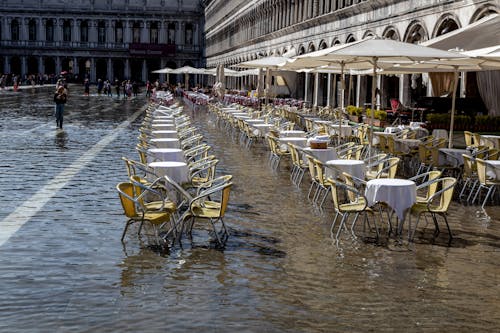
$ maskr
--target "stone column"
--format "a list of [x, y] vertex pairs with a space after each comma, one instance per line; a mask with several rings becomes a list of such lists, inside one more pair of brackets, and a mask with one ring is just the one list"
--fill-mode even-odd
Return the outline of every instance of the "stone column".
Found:
[[142, 43], [146, 43], [149, 42], [149, 36], [148, 34], [149, 24], [150, 26], [149, 22], [142, 21], [140, 22], [141, 32], [140, 42]]
[[109, 58], [107, 60], [107, 79], [111, 81], [109, 82], [113, 82], [114, 75], [113, 71], [112, 60], [113, 59]]
[[21, 63], [21, 78], [24, 78], [24, 75], [27, 74], [27, 60], [26, 56], [22, 56], [20, 57]]
[[402, 105], [406, 105], [409, 103], [410, 99], [410, 82], [411, 80], [410, 75], [406, 74], [402, 74], [400, 77], [399, 92], [399, 99]]
[[74, 42], [79, 42], [80, 40], [80, 25], [81, 21], [79, 20], [72, 19], [71, 22], [71, 35], [72, 33], [71, 41]]
[[96, 82], [96, 62], [94, 58], [90, 58], [90, 81], [92, 82]]
[[4, 73], [8, 73], [12, 72], [10, 70], [10, 57], [8, 56], [4, 56], [4, 67], [3, 69]]
[[147, 64], [145, 59], [143, 59], [142, 64], [142, 75], [141, 80], [145, 82], [147, 80], [148, 72]]
[[318, 107], [319, 93], [319, 77], [320, 75], [317, 71], [314, 75], [314, 97], [313, 95], [314, 103], [314, 107], [316, 108]]
[[55, 62], [55, 74], [58, 75], [62, 70], [61, 58], [60, 57], [56, 57]]
[[[36, 38], [38, 42], [39, 41], [44, 41], [45, 39], [45, 33], [44, 28], [43, 30], [44, 25], [41, 18], [36, 18], [37, 34]], [[1, 40], [1, 35], [0, 38]]]
[[132, 35], [132, 28], [133, 24], [131, 21], [125, 20], [127, 21], [123, 21], [123, 27], [124, 31], [123, 32], [123, 42], [126, 44], [131, 43], [132, 39], [131, 37]]
[[176, 44], [177, 46], [182, 45], [182, 47], [185, 43], [184, 38], [184, 22], [175, 22], [176, 34]]
[[327, 106], [332, 106], [331, 95], [332, 95], [331, 88], [332, 90], [331, 85], [332, 75], [329, 73], [328, 72], [327, 79]]
[[304, 97], [304, 101], [306, 105], [309, 101], [309, 92], [308, 94], [309, 86], [309, 73], [305, 73], [305, 80]]
[[54, 20], [54, 41], [59, 43], [63, 41], [63, 26], [64, 20], [60, 18]]
[[44, 72], [45, 74], [44, 61], [43, 63], [43, 58], [42, 56], [38, 56], [38, 72], [43, 74]]
[[20, 36], [19, 40], [23, 41], [27, 41], [28, 39], [29, 21], [31, 20], [28, 18], [22, 18], [19, 20], [20, 28]]
[[88, 41], [91, 43], [96, 44], [98, 40], [98, 35], [97, 26], [98, 22], [94, 20], [89, 20], [88, 24], [89, 28]]
[[128, 58], [126, 58], [125, 60], [124, 77], [125, 75], [124, 79], [129, 79], [131, 75], [131, 73], [130, 62]]

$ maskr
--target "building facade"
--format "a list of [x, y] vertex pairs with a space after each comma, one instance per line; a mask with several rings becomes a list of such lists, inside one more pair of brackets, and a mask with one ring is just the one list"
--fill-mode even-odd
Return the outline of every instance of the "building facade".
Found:
[[[378, 36], [411, 43], [418, 43], [441, 35], [458, 28], [464, 27], [490, 14], [500, 12], [500, 0], [468, 0], [460, 1], [438, 0], [258, 0], [251, 1], [235, 0], [229, 2], [222, 0], [210, 0], [205, 2], [205, 28], [207, 67], [214, 67], [218, 65], [230, 66], [246, 61], [272, 55], [295, 54], [303, 54], [335, 45], [362, 39], [368, 36]], [[316, 105], [336, 105], [336, 98], [327, 87], [332, 86], [338, 78], [333, 74], [319, 74], [315, 76], [307, 74], [283, 73], [291, 92], [292, 97], [302, 98]], [[402, 75], [398, 76], [384, 76], [379, 84], [381, 92], [380, 104], [387, 106], [391, 97], [397, 97], [405, 104], [410, 104], [414, 95], [430, 94], [430, 85], [426, 75]], [[372, 98], [366, 87], [370, 77], [357, 76], [352, 78], [349, 103], [361, 106]], [[461, 97], [466, 95], [466, 80], [462, 80]], [[318, 97], [311, 95], [315, 84], [318, 88]], [[252, 88], [254, 82], [250, 81], [246, 88]], [[306, 82], [309, 89], [304, 89]]]
[[56, 75], [65, 71], [78, 81], [88, 77], [93, 83], [98, 79], [130, 79], [144, 81], [158, 77], [150, 71], [165, 67], [177, 68], [186, 65], [197, 67], [203, 66], [204, 48], [203, 29], [204, 21], [203, 10], [200, 1], [193, 0], [39, 0], [0, 0], [0, 71], [23, 76], [41, 74]]

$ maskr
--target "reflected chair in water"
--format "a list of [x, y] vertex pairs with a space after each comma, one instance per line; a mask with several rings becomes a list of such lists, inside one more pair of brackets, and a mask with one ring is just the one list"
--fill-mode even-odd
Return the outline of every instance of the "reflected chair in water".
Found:
[[449, 236], [448, 244], [450, 244], [453, 238], [452, 233], [447, 220], [447, 212], [453, 196], [453, 192], [457, 181], [454, 177], [446, 177], [442, 178], [439, 178], [427, 183], [428, 187], [436, 183], [441, 189], [428, 198], [426, 202], [418, 202], [413, 205], [411, 209], [411, 214], [417, 215], [417, 220], [412, 233], [411, 230], [411, 218], [409, 222], [409, 240], [412, 241], [414, 237], [421, 216], [425, 214], [431, 214], [435, 227], [434, 237], [436, 237], [440, 232], [437, 219], [437, 215], [442, 216], [446, 224], [448, 230]]
[[[365, 214], [365, 223], [367, 220], [367, 213], [372, 215], [374, 218], [373, 210], [367, 206], [367, 201], [363, 194], [361, 194], [359, 190], [340, 181], [328, 178], [328, 183], [330, 184], [335, 212], [336, 213], [331, 225], [330, 230], [331, 237], [333, 240], [335, 226], [339, 215], [342, 217], [339, 226], [335, 235], [335, 240], [338, 247], [340, 232], [345, 226], [349, 218], [350, 214], [355, 214], [351, 227], [351, 233], [353, 237], [355, 237], [354, 228], [360, 214]], [[377, 238], [378, 240], [379, 234], [378, 228], [374, 219]], [[341, 197], [341, 192], [345, 192], [345, 196]]]
[[[140, 235], [142, 228], [143, 222], [148, 220], [153, 228], [157, 244], [160, 245], [159, 229], [160, 229], [171, 220], [171, 210], [165, 209], [165, 205], [161, 205], [158, 209], [148, 208], [144, 202], [145, 193], [159, 194], [157, 192], [148, 187], [144, 187], [140, 193], [136, 193], [137, 186], [130, 182], [121, 182], [116, 187], [125, 214], [128, 219], [122, 234], [121, 239], [122, 243], [129, 226], [134, 222], [141, 222], [138, 232]], [[161, 201], [164, 202], [163, 198]]]

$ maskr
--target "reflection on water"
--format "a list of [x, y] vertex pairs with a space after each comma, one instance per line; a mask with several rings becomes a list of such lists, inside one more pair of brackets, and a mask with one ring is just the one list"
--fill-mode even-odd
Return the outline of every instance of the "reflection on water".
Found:
[[66, 144], [68, 140], [68, 136], [66, 132], [62, 130], [56, 130], [55, 141], [55, 143], [59, 148], [64, 149], [66, 148]]
[[[434, 241], [432, 220], [424, 233], [417, 233], [414, 247], [397, 246], [390, 240], [375, 244], [373, 240], [353, 239], [344, 234], [338, 249], [330, 238], [329, 229], [334, 213], [330, 198], [322, 212], [315, 210], [307, 199], [308, 179], [299, 190], [290, 183], [289, 162], [283, 161], [278, 172], [273, 172], [267, 164], [268, 151], [262, 142], [257, 142], [249, 149], [245, 148], [201, 108], [195, 111], [194, 125], [199, 127], [219, 160], [218, 172], [233, 175], [234, 185], [225, 221], [231, 233], [224, 250], [214, 248], [203, 222], [194, 226], [192, 243], [188, 239], [161, 254], [148, 241], [137, 237], [138, 224], [131, 225], [124, 248], [119, 240], [125, 221], [114, 186], [126, 178], [126, 170], [120, 158], [126, 156], [137, 159], [134, 149], [140, 120], [122, 133], [70, 182], [0, 250], [0, 331], [79, 332], [163, 332], [167, 331], [222, 332], [357, 332], [374, 331], [403, 332], [496, 331], [500, 325], [499, 282], [500, 208], [487, 206], [491, 221], [476, 218], [477, 206], [463, 206], [453, 202], [448, 218], [455, 238], [449, 248], [445, 230]], [[133, 101], [85, 98], [77, 95], [76, 89], [66, 108], [68, 129], [54, 137], [53, 128], [39, 125], [53, 121], [52, 115], [34, 111], [26, 98], [0, 96], [3, 117], [0, 122], [5, 135], [0, 136], [1, 144], [8, 151], [0, 166], [0, 189], [5, 199], [0, 214], [5, 216], [73, 162], [143, 104]], [[39, 93], [31, 103], [50, 106], [50, 94]], [[19, 185], [13, 192], [11, 179], [19, 179]], [[34, 129], [29, 136], [18, 134], [30, 128]]]

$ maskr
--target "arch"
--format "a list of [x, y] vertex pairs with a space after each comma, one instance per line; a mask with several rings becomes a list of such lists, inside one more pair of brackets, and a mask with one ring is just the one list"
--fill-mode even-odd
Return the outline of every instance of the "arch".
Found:
[[305, 48], [303, 45], [300, 45], [298, 49], [298, 53], [296, 54], [301, 55], [306, 53]]
[[11, 73], [19, 75], [22, 74], [21, 71], [21, 60], [19, 56], [13, 56], [12, 58], [11, 56], [10, 63]]
[[475, 11], [470, 20], [469, 24], [473, 23], [479, 20], [480, 19], [492, 14], [499, 13], [500, 13], [499, 9], [495, 6], [491, 4], [486, 4]]
[[44, 62], [45, 73], [49, 75], [55, 75], [56, 66], [55, 61], [53, 57], [45, 57]]
[[412, 22], [411, 22], [406, 31], [404, 37], [403, 41], [405, 42], [412, 43], [417, 43], [423, 41], [428, 40], [428, 36], [429, 36], [427, 31], [423, 24], [420, 21], [416, 20]]
[[356, 41], [356, 39], [353, 34], [349, 34], [347, 38], [346, 39], [346, 43], [348, 43]]
[[71, 41], [72, 29], [72, 25], [70, 20], [68, 19], [67, 19], [63, 21], [63, 25], [62, 29], [63, 39], [64, 42], [69, 42]]
[[103, 44], [106, 43], [106, 25], [105, 21], [101, 20], [99, 20], [97, 25], [98, 35], [98, 42], [99, 44]]
[[337, 37], [333, 39], [331, 43], [331, 46], [340, 45], [341, 43], [341, 42]]
[[90, 59], [86, 58], [81, 58], [79, 59], [78, 60], [78, 66], [76, 70], [80, 79], [89, 78], [90, 72], [90, 67], [88, 67], [87, 69], [87, 60], [90, 66]]
[[19, 22], [17, 19], [13, 19], [11, 22], [11, 40], [14, 41], [18, 41], [20, 38], [20, 31]]
[[386, 27], [382, 35], [384, 38], [393, 40], [400, 41], [400, 35], [397, 29], [393, 26], [389, 26], [387, 27]]
[[[118, 80], [120, 81], [124, 79], [125, 70], [124, 61], [121, 59], [113, 59], [112, 63], [113, 69], [114, 80]], [[113, 78], [109, 78], [111, 82], [112, 79]]]
[[311, 42], [308, 47], [308, 48], [307, 52], [310, 53], [315, 51], [316, 49], [316, 48], [313, 42]]
[[435, 25], [434, 30], [432, 34], [432, 38], [434, 38], [442, 35], [457, 29], [461, 27], [458, 20], [455, 15], [449, 13], [441, 16], [437, 21]]
[[369, 30], [367, 30], [364, 34], [362, 38], [364, 39], [370, 37], [376, 36], [376, 35], [373, 31]]
[[38, 60], [36, 57], [32, 56], [31, 56], [27, 58], [27, 69], [28, 73], [26, 74], [34, 74], [38, 73]]
[[36, 20], [32, 18], [32, 19], [29, 20], [28, 27], [28, 40], [31, 41], [36, 41], [37, 39], [37, 25]]
[[45, 40], [49, 42], [55, 41], [54, 40], [54, 22], [52, 19], [48, 19], [45, 23]]
[[319, 48], [319, 50], [324, 49], [328, 47], [327, 42], [325, 40], [321, 40], [319, 44], [318, 50]]
[[159, 78], [159, 74], [155, 73], [152, 73], [152, 71], [162, 68], [161, 67], [160, 59], [158, 58], [152, 58], [146, 60], [146, 65], [148, 73], [147, 77], [150, 82], [154, 82], [155, 80]]
[[80, 41], [85, 43], [88, 42], [89, 38], [89, 24], [88, 20], [83, 20], [80, 24]]
[[102, 58], [98, 58], [95, 62], [96, 74], [96, 79], [100, 79], [105, 80], [107, 77], [107, 63], [106, 59]]

